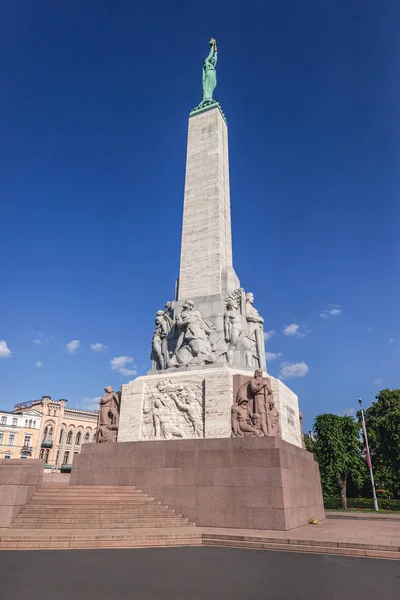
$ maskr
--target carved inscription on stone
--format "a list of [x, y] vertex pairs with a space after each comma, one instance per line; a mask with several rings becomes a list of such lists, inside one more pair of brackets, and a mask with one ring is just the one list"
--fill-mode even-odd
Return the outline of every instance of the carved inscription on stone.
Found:
[[291, 408], [292, 407], [286, 406], [286, 410], [287, 422], [289, 426], [294, 428], [295, 426], [295, 422], [296, 416], [295, 411]]
[[174, 383], [166, 379], [160, 379], [155, 386], [146, 386], [143, 408], [142, 431], [141, 439], [171, 439], [204, 437], [204, 397], [202, 384], [193, 382], [187, 383], [182, 382]]

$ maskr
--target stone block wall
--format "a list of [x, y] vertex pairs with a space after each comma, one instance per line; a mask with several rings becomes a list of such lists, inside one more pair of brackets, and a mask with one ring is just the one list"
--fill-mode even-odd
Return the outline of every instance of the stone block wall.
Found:
[[71, 478], [71, 485], [133, 485], [192, 520], [199, 526], [286, 530], [306, 524], [313, 516], [320, 520], [324, 518], [324, 511], [318, 465], [309, 452], [276, 438], [207, 439], [170, 441], [136, 442], [84, 446], [81, 453], [74, 462]]
[[43, 475], [44, 461], [35, 459], [10, 459], [0, 461], [0, 527], [9, 527], [23, 506], [28, 503], [42, 481]]

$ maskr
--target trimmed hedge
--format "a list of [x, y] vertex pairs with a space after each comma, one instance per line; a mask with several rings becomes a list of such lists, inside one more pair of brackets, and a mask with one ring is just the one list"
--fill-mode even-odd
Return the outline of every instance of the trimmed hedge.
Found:
[[[364, 498], [348, 498], [347, 500], [348, 508], [363, 509], [369, 510], [373, 510], [373, 500]], [[384, 510], [400, 511], [400, 500], [390, 500], [378, 498], [379, 509]], [[341, 502], [340, 498], [330, 498], [324, 497], [324, 506], [326, 510], [333, 509], [341, 509]]]

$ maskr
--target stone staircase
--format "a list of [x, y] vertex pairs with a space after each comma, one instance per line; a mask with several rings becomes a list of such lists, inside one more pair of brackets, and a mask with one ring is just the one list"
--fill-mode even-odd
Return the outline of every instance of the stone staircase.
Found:
[[195, 524], [165, 505], [132, 486], [72, 486], [60, 484], [45, 484], [40, 487], [27, 505], [25, 505], [8, 530], [0, 530], [0, 548], [56, 548], [133, 547], [201, 544], [201, 535], [196, 531]]

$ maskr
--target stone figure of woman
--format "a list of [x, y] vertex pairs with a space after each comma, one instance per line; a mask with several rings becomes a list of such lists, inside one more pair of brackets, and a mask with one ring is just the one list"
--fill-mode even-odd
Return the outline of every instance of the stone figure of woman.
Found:
[[225, 340], [228, 346], [227, 355], [228, 363], [233, 364], [233, 353], [237, 346], [240, 339], [243, 327], [242, 324], [242, 317], [238, 310], [238, 304], [233, 300], [228, 300], [226, 312], [224, 314], [224, 330]]
[[211, 38], [209, 43], [210, 45], [210, 51], [203, 65], [202, 82], [202, 90], [203, 98], [201, 102], [212, 101], [214, 89], [215, 89], [217, 84], [216, 71], [215, 67], [217, 62], [218, 54], [215, 38]]

